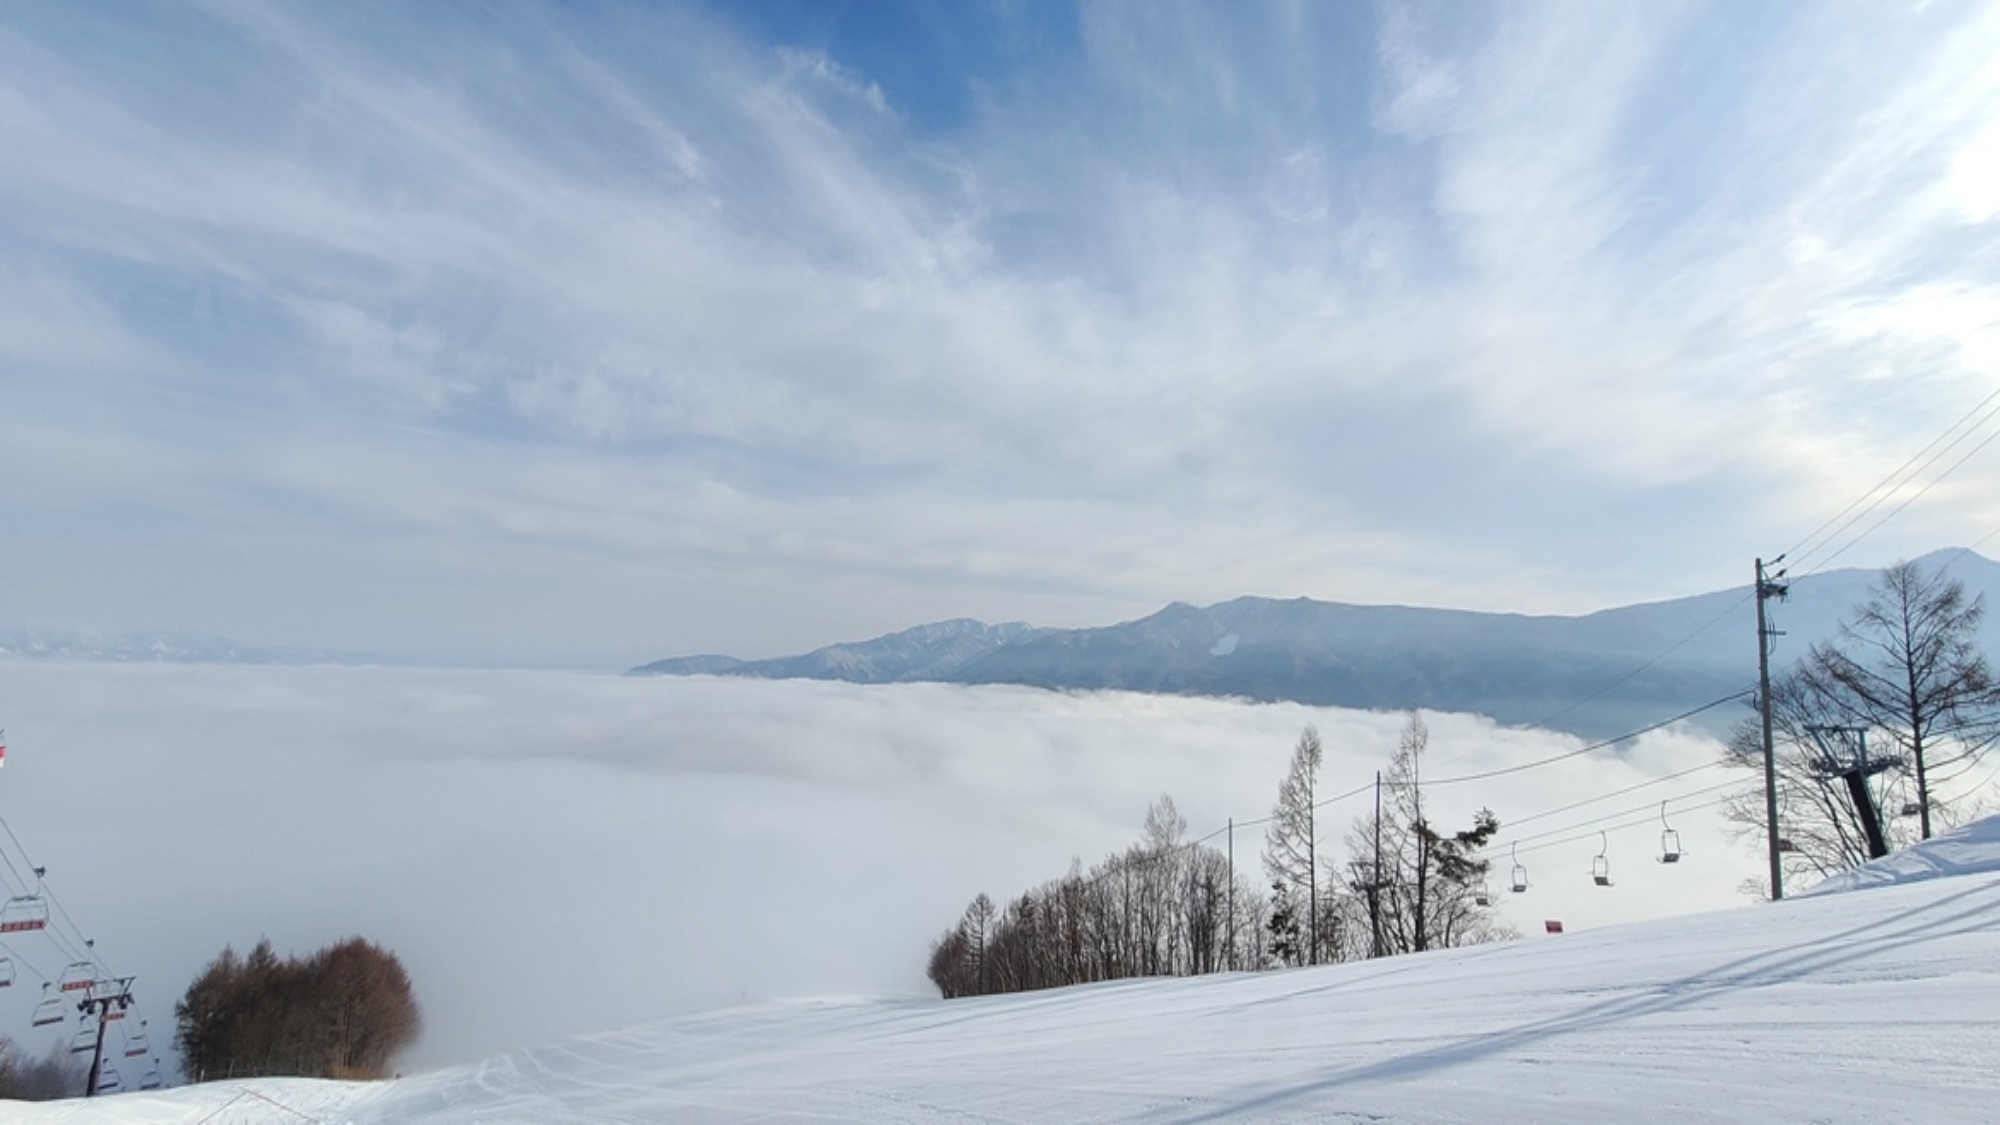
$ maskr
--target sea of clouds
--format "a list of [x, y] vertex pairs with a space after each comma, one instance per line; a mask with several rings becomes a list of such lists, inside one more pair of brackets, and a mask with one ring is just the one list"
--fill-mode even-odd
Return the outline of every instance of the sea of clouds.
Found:
[[[226, 943], [242, 950], [267, 935], [282, 954], [358, 933], [395, 949], [413, 974], [428, 1026], [408, 1065], [433, 1066], [689, 1011], [808, 994], [926, 995], [926, 947], [980, 890], [1005, 898], [1137, 840], [1148, 803], [1170, 793], [1196, 836], [1268, 814], [1301, 727], [1316, 724], [1328, 748], [1323, 797], [1365, 786], [1391, 755], [1405, 716], [1277, 704], [1009, 688], [626, 677], [575, 672], [60, 664], [0, 661], [0, 724], [9, 734], [0, 810], [71, 916], [117, 973], [132, 973], [157, 1045], [169, 1039], [173, 1000]], [[1575, 930], [1620, 920], [1743, 904], [1737, 885], [1758, 870], [1754, 852], [1724, 839], [1714, 813], [1691, 804], [1674, 818], [1690, 857], [1673, 867], [1656, 863], [1657, 825], [1634, 825], [1609, 837], [1617, 887], [1597, 889], [1588, 876], [1597, 838], [1529, 852], [1534, 889], [1498, 900], [1505, 917], [1535, 941], [1550, 917]], [[1668, 731], [1543, 769], [1432, 790], [1426, 801], [1446, 826], [1489, 804], [1505, 822], [1702, 764], [1720, 749], [1700, 733]], [[1429, 715], [1433, 777], [1482, 771], [1576, 749], [1569, 735], [1499, 730], [1477, 716]], [[1713, 770], [1534, 823], [1543, 831], [1728, 779]], [[33, 1048], [56, 1032], [26, 1026], [37, 983], [28, 970], [0, 1001], [3, 1026]], [[44, 937], [16, 936], [10, 950], [34, 971], [53, 976], [64, 958]], [[1323, 833], [1330, 858], [1365, 797], [1329, 807]], [[1262, 829], [1234, 833], [1238, 867], [1255, 865]]]

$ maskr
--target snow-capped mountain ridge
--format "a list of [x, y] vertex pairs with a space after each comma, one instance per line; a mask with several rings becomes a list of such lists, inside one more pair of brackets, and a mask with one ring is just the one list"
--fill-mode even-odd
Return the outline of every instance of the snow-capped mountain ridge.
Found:
[[667, 659], [632, 669], [633, 674], [689, 675], [694, 674], [740, 675], [774, 679], [824, 679], [858, 683], [885, 683], [948, 680], [970, 662], [1007, 647], [1020, 644], [1051, 632], [1021, 623], [988, 624], [963, 618], [920, 625], [867, 641], [830, 645], [799, 656], [752, 661], [714, 655]]
[[[1540, 723], [1589, 737], [1611, 736], [1742, 690], [1755, 678], [1754, 605], [1745, 588], [1570, 616], [1512, 614], [1244, 596], [1204, 608], [1178, 601], [1135, 621], [1095, 628], [1039, 629], [1025, 625], [989, 626], [963, 619], [823, 648], [803, 656], [746, 662], [711, 656], [659, 661], [633, 670], [637, 674], [703, 674], [843, 680], [860, 683], [930, 681], [1230, 697], [1383, 710], [1416, 708], [1484, 714], [1509, 724]], [[1862, 598], [1879, 572], [1856, 569], [1810, 575], [1793, 583], [1790, 600], [1770, 607], [1785, 635], [1776, 654], [1781, 665], [1835, 634], [1841, 616]], [[2000, 594], [2000, 565], [1975, 554], [1951, 549], [1918, 560], [1931, 569], [1947, 563], [1972, 594]], [[1732, 708], [1717, 708], [1702, 719], [1718, 729], [1740, 717]], [[2000, 625], [1989, 619], [1985, 639], [1989, 652], [2000, 653]]]
[[79, 628], [0, 628], [0, 656], [84, 662], [206, 664], [348, 664], [373, 663], [365, 657], [304, 648], [251, 644], [224, 637], [192, 632], [147, 632], [111, 633]]

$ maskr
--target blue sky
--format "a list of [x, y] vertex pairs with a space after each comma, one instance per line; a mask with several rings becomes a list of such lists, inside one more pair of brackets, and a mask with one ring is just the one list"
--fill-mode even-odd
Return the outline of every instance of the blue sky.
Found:
[[[1564, 613], [1733, 585], [1888, 475], [2000, 385], [2000, 10], [1981, 5], [766, 3], [737, 5], [9, 5], [0, 28], [0, 624], [203, 630], [259, 641], [471, 660], [611, 666], [700, 650], [764, 656], [954, 615], [1085, 625], [1246, 593]], [[1977, 455], [1840, 560], [1875, 564], [2000, 532], [1999, 463]]]

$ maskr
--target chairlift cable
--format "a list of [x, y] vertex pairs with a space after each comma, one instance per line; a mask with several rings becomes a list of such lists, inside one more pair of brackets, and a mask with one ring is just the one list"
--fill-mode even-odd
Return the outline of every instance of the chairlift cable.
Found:
[[1754, 596], [1754, 592], [1746, 592], [1722, 611], [1655, 655], [1624, 674], [1562, 708], [1511, 732], [1505, 737], [1494, 739], [1474, 749], [1442, 760], [1439, 764], [1449, 764], [1510, 743], [1533, 730], [1549, 728], [1552, 723], [1630, 681], [1725, 620]]
[[[1549, 765], [1613, 746], [1661, 729], [1754, 693], [1747, 688], [1663, 720], [1621, 735], [1542, 759], [1496, 770], [1425, 781], [1425, 785], [1453, 784], [1519, 773]], [[1719, 760], [1617, 790], [1568, 806], [1539, 813], [1512, 824], [1540, 818], [1692, 774], [1725, 763]], [[1190, 847], [1214, 838], [1231, 827], [1241, 829], [1269, 824], [1277, 819], [1276, 814], [1248, 820], [1239, 820], [1181, 847]], [[1375, 786], [1372, 782], [1312, 803], [1315, 810], [1370, 792]], [[1089, 885], [1133, 869], [1136, 864], [1120, 862], [1084, 882]], [[1732, 781], [1683, 794], [1675, 800], [1704, 794], [1739, 783]], [[1630, 814], [1620, 811], [1579, 823], [1589, 824]], [[1519, 839], [1534, 840], [1572, 829], [1572, 826]], [[1162, 857], [1143, 857], [1136, 865], [1147, 865]]]
[[[13, 881], [17, 881], [21, 886], [21, 893], [28, 893], [27, 887], [41, 882], [39, 876], [35, 879], [31, 880], [22, 874], [4, 848], [0, 848], [0, 862], [12, 876]], [[34, 868], [30, 861], [29, 869], [32, 874]], [[23, 860], [27, 862], [27, 856], [23, 852]], [[8, 887], [12, 890], [13, 882], [9, 882]]]
[[[1524, 836], [1500, 836], [1491, 847], [1503, 843], [1527, 843], [1601, 824], [1605, 822], [1635, 815], [1643, 811], [1650, 813], [1658, 807], [1651, 801], [1644, 805], [1616, 811]], [[1704, 796], [1747, 784], [1743, 779], [1733, 778], [1727, 781], [1682, 793], [1670, 799], [1684, 812], [1694, 807], [1679, 803], [1690, 798]]]
[[4, 951], [6, 955], [24, 968], [41, 983], [46, 984], [50, 982], [51, 978], [44, 974], [14, 948], [10, 942], [0, 941], [0, 951]]
[[1445, 778], [1429, 779], [1422, 784], [1431, 787], [1481, 780], [1523, 772], [1615, 746], [1643, 735], [1657, 731], [1727, 703], [1752, 695], [1755, 689], [1746, 688], [1634, 731], [1531, 762], [1491, 770]]
[[1716, 759], [1699, 765], [1555, 808], [1527, 816], [1514, 818], [1507, 823], [1510, 828], [1516, 828], [1523, 824], [1528, 823], [1652, 786], [1681, 778], [1696, 773], [1726, 765], [1726, 760]]
[[[1612, 832], [1620, 832], [1637, 827], [1648, 826], [1657, 822], [1649, 807], [1648, 813], [1636, 819], [1602, 828], [1594, 828], [1563, 838], [1535, 843], [1522, 849], [1522, 855], [1588, 840], [1589, 836]], [[1679, 811], [1684, 813], [1699, 811], [1719, 806], [1734, 798], [1738, 794], [1727, 794], [1706, 801], [1679, 806]]]

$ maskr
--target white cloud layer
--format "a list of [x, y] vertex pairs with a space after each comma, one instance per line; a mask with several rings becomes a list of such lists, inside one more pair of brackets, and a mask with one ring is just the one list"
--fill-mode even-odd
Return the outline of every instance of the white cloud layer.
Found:
[[[300, 954], [354, 932], [395, 948], [412, 972], [430, 1027], [413, 1061], [424, 1066], [742, 1000], [816, 994], [923, 995], [926, 947], [981, 889], [1001, 899], [1135, 842], [1152, 799], [1171, 793], [1197, 835], [1267, 814], [1301, 727], [1317, 723], [1329, 749], [1322, 796], [1367, 785], [1393, 749], [1402, 716], [1200, 700], [923, 685], [874, 688], [800, 682], [626, 678], [571, 673], [58, 665], [0, 661], [9, 750], [0, 809], [69, 912], [117, 972], [139, 974], [138, 993], [159, 1040], [188, 981], [227, 942], [244, 949], [262, 936]], [[1611, 834], [1616, 890], [1590, 885], [1596, 837], [1525, 850], [1535, 889], [1500, 901], [1505, 918], [1535, 936], [1548, 916], [1576, 928], [1742, 902], [1736, 884], [1757, 870], [1754, 858], [1724, 841], [1697, 799], [1672, 815], [1690, 857], [1671, 869], [1649, 861], [1658, 837], [1647, 802], [1725, 780], [1714, 770], [1522, 828], [1522, 835], [1640, 806], [1639, 825]], [[1436, 787], [1428, 805], [1443, 824], [1464, 822], [1484, 803], [1506, 822], [1710, 761], [1717, 747], [1706, 739], [1663, 732], [1618, 755], [1595, 755], [1485, 784]], [[1481, 719], [1432, 715], [1432, 768], [1437, 778], [1531, 760], [1577, 745], [1565, 735], [1496, 732]], [[38, 993], [26, 972], [0, 1000], [0, 1023], [19, 1029]], [[50, 976], [62, 958], [40, 939], [17, 938], [9, 948]], [[1356, 797], [1327, 809], [1328, 855], [1364, 802]], [[1262, 830], [1236, 833], [1236, 863], [1254, 872]]]

